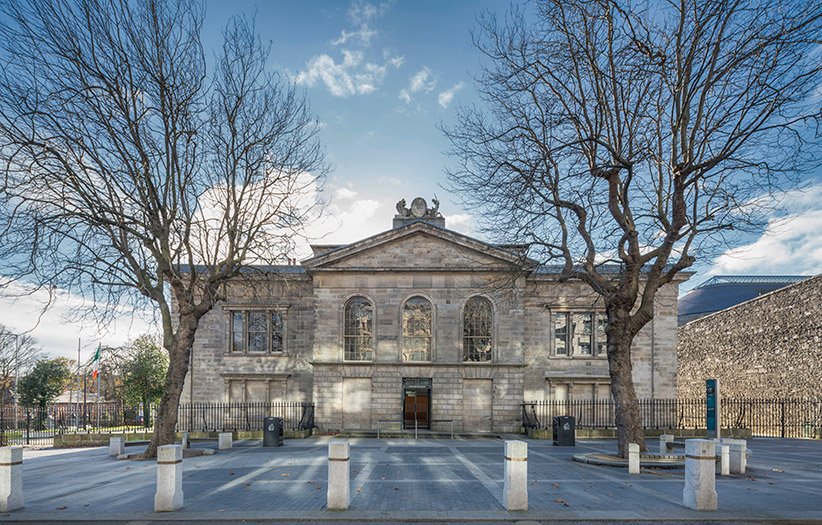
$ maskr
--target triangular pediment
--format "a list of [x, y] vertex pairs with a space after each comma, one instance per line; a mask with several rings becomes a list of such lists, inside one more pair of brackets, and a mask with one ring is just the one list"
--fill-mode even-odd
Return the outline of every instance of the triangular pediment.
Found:
[[524, 263], [522, 254], [474, 239], [461, 234], [422, 222], [418, 222], [394, 230], [390, 230], [357, 242], [336, 248], [302, 262], [303, 266], [308, 270], [368, 271], [415, 270], [442, 271], [497, 271], [520, 267]]

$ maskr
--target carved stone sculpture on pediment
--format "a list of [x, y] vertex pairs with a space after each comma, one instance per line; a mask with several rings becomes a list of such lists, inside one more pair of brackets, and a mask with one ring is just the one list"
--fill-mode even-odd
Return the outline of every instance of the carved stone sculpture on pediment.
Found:
[[440, 203], [435, 196], [432, 200], [434, 206], [430, 208], [424, 198], [420, 197], [416, 197], [412, 202], [410, 207], [406, 207], [406, 200], [402, 199], [396, 203], [397, 214], [394, 218], [441, 218], [442, 216], [438, 211]]
[[406, 207], [406, 203], [405, 199], [401, 199], [396, 205], [397, 213], [396, 217], [410, 217], [410, 210]]

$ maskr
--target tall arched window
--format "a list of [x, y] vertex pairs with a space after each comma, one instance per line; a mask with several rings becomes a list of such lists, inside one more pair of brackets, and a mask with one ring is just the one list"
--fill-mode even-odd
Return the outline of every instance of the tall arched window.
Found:
[[492, 356], [492, 337], [493, 311], [491, 302], [486, 298], [479, 296], [475, 296], [468, 299], [465, 305], [463, 316], [463, 360], [467, 362], [477, 362], [490, 361]]
[[344, 310], [344, 359], [354, 361], [370, 361], [373, 357], [373, 307], [369, 300], [360, 296], [350, 298], [346, 303]]
[[403, 308], [402, 321], [402, 355], [403, 361], [431, 361], [432, 332], [432, 307], [430, 301], [420, 296], [416, 296], [407, 300]]

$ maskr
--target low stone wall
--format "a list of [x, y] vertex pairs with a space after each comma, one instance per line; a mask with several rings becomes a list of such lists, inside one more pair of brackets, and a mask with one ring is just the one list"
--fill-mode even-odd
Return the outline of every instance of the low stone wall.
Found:
[[[85, 447], [108, 446], [110, 437], [114, 435], [123, 436], [126, 443], [147, 441], [152, 438], [154, 432], [128, 432], [124, 433], [93, 433], [71, 434], [57, 434], [54, 438], [54, 448], [70, 448]], [[263, 436], [262, 430], [256, 431], [233, 431], [233, 439], [254, 439], [261, 440]], [[283, 437], [289, 439], [296, 439], [307, 438], [313, 433], [309, 430], [296, 430], [284, 429]], [[219, 432], [189, 432], [189, 440], [217, 440]], [[181, 440], [183, 435], [177, 432], [176, 439]]]
[[822, 323], [818, 322], [822, 314], [822, 275], [775, 291], [736, 306], [690, 322], [679, 328], [677, 389], [680, 398], [705, 397], [705, 378], [719, 378], [722, 397], [793, 398], [818, 398], [822, 375]]

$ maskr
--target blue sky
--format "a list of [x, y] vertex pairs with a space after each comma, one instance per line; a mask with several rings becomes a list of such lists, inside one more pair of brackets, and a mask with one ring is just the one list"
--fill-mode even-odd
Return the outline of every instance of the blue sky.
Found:
[[[478, 102], [470, 74], [479, 71], [480, 57], [471, 44], [469, 30], [474, 27], [476, 14], [486, 9], [501, 15], [508, 7], [508, 2], [487, 0], [450, 2], [402, 0], [384, 3], [329, 1], [316, 2], [235, 0], [209, 3], [204, 28], [204, 45], [210, 56], [221, 41], [221, 30], [232, 15], [256, 16], [256, 29], [264, 41], [272, 41], [270, 65], [303, 87], [322, 126], [321, 139], [334, 169], [327, 180], [325, 198], [330, 200], [327, 222], [312, 229], [319, 243], [348, 243], [390, 228], [396, 201], [437, 195], [448, 227], [473, 236], [472, 218], [458, 206], [458, 200], [443, 190], [447, 143], [436, 125], [452, 123], [456, 106]], [[688, 289], [714, 274], [814, 274], [822, 272], [822, 185], [812, 180], [808, 191], [789, 195], [763, 234], [743, 239], [741, 247], [697, 265], [698, 272], [683, 289]], [[82, 303], [80, 298], [60, 294], [54, 308], [43, 316], [33, 333], [50, 354], [76, 357], [77, 338], [82, 336], [83, 360], [98, 343], [117, 345], [150, 329], [148, 324], [125, 308], [117, 323], [101, 333], [93, 323], [79, 324], [62, 319], [68, 308]], [[0, 307], [6, 312], [1, 322], [19, 331], [33, 329], [40, 298], [36, 295], [15, 302], [0, 297]]]
[[[451, 196], [437, 186], [444, 181], [446, 143], [436, 124], [451, 122], [456, 104], [473, 103], [476, 99], [469, 74], [478, 70], [479, 57], [471, 45], [469, 32], [479, 11], [504, 12], [508, 4], [497, 1], [457, 2], [276, 2], [242, 1], [210, 3], [204, 33], [214, 39], [230, 15], [254, 14], [259, 35], [272, 43], [271, 66], [285, 73], [307, 91], [313, 109], [322, 124], [322, 140], [334, 169], [328, 180], [326, 197], [331, 199], [329, 228], [316, 234], [332, 231], [322, 242], [350, 242], [389, 227], [395, 204], [401, 197], [409, 201], [417, 195], [430, 199], [436, 193], [451, 219], [447, 225], [471, 233], [468, 221]], [[218, 44], [217, 38], [205, 45]]]

